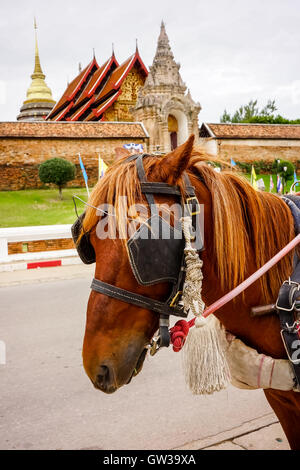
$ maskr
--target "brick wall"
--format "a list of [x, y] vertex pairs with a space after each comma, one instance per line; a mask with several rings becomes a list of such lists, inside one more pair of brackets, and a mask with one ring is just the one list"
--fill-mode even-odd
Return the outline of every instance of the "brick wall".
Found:
[[255, 143], [248, 144], [240, 142], [222, 140], [218, 146], [218, 155], [222, 158], [228, 161], [231, 158], [238, 161], [250, 162], [264, 160], [267, 162], [271, 162], [275, 159], [289, 160], [294, 164], [300, 163], [300, 140], [298, 143], [294, 141], [281, 143], [275, 140], [273, 142], [271, 146], [270, 142], [267, 146], [263, 141]]
[[36, 252], [49, 251], [69, 249], [74, 249], [75, 247], [74, 243], [72, 239], [52, 239], [48, 240], [41, 240], [22, 242], [8, 242], [8, 255], [29, 252]]
[[76, 164], [76, 178], [67, 184], [70, 186], [84, 186], [84, 182], [78, 161], [78, 152], [82, 156], [91, 186], [95, 184], [98, 178], [98, 154], [108, 165], [113, 162], [115, 154], [115, 147], [121, 147], [127, 143], [142, 143], [146, 152], [148, 147], [148, 136], [140, 124], [130, 123], [118, 123], [114, 125], [109, 123], [43, 123], [17, 123], [0, 123], [0, 190], [15, 190], [33, 188], [38, 188], [43, 186], [38, 177], [38, 165], [49, 158], [57, 157], [64, 158]]

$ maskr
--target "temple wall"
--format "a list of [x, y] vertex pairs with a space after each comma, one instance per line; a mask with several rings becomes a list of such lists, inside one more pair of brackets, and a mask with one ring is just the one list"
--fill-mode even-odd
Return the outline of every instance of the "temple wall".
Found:
[[[89, 179], [89, 183], [92, 187], [97, 181], [98, 177], [98, 156], [100, 155], [108, 165], [112, 163], [114, 159], [116, 147], [121, 147], [125, 144], [132, 143], [142, 143], [145, 151], [148, 151], [148, 138], [145, 132], [139, 132], [140, 136], [124, 136], [102, 137], [99, 131], [99, 137], [80, 137], [77, 132], [72, 134], [71, 127], [69, 137], [53, 137], [49, 136], [36, 137], [23, 135], [11, 136], [0, 135], [0, 186], [0, 190], [17, 190], [31, 188], [38, 188], [43, 186], [38, 177], [38, 170], [39, 164], [48, 159], [56, 157], [63, 158], [73, 162], [76, 166], [76, 178], [68, 183], [68, 186], [84, 186], [84, 181], [79, 164], [78, 157], [79, 151], [83, 160]], [[22, 123], [6, 123], [14, 132], [14, 126]], [[90, 126], [89, 123], [79, 123], [75, 130], [77, 131], [80, 126]], [[33, 126], [47, 126], [47, 123], [39, 123], [35, 122]], [[56, 123], [50, 123], [49, 125], [54, 127]], [[5, 123], [0, 123], [0, 133], [1, 135], [1, 125]], [[60, 122], [60, 126], [64, 125]], [[27, 126], [31, 124], [26, 123]]]
[[230, 161], [231, 157], [234, 161], [249, 162], [264, 160], [267, 162], [271, 162], [275, 159], [280, 159], [289, 160], [294, 164], [300, 164], [300, 140], [284, 139], [222, 139], [202, 138], [200, 141], [200, 145], [204, 147], [208, 152], [225, 160], [226, 161]]

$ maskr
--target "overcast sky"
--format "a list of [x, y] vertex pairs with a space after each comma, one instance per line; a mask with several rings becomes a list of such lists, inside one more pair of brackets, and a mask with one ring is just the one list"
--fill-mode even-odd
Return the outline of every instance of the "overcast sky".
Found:
[[270, 99], [275, 99], [279, 113], [288, 118], [300, 118], [300, 0], [182, 0], [82, 0], [0, 0], [0, 121], [15, 120], [26, 94], [34, 64], [34, 41], [33, 18], [37, 17], [39, 49], [42, 68], [46, 76], [46, 82], [51, 89], [55, 100], [59, 99], [69, 81], [77, 75], [79, 61], [83, 67], [91, 60], [93, 48], [99, 65], [109, 58], [113, 42], [116, 56], [120, 64], [134, 52], [137, 37], [141, 57], [148, 68], [152, 63], [162, 18], [164, 20], [175, 60], [181, 64], [181, 74], [195, 101], [201, 102], [202, 110], [199, 117], [200, 122], [218, 122], [225, 107], [231, 113], [240, 105], [257, 98], [261, 107]]

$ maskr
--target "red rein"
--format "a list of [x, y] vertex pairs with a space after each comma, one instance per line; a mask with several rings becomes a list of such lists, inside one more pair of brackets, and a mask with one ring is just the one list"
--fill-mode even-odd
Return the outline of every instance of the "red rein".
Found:
[[[215, 302], [204, 311], [203, 316], [206, 317], [216, 311], [234, 298], [256, 281], [279, 261], [283, 257], [294, 248], [295, 248], [300, 241], [300, 234], [299, 234], [269, 261], [230, 292], [226, 294]], [[179, 321], [170, 329], [171, 343], [175, 352], [178, 352], [182, 349], [190, 328], [195, 324], [196, 316], [188, 322], [184, 320]]]

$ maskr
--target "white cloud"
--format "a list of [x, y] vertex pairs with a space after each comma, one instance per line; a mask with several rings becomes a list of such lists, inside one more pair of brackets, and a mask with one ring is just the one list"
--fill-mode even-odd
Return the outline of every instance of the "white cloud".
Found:
[[285, 99], [290, 100], [293, 105], [299, 105], [300, 103], [300, 80], [294, 80], [291, 84], [278, 87], [275, 91], [275, 95], [282, 99], [284, 98]]

